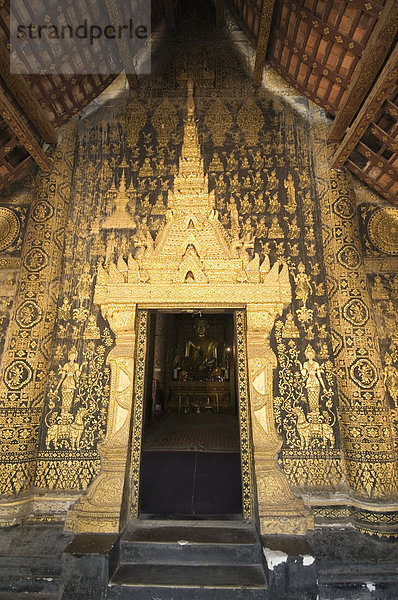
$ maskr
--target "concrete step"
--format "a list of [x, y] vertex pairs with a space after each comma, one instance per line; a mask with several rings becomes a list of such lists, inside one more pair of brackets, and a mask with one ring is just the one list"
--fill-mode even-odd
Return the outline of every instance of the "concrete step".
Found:
[[9, 591], [7, 592], [0, 592], [0, 600], [58, 600], [59, 597], [58, 594], [46, 594], [39, 592], [36, 593], [32, 592], [15, 592]]
[[0, 556], [0, 592], [40, 593], [39, 592], [51, 594], [56, 593], [58, 588], [61, 571], [61, 564], [59, 558], [41, 557], [26, 557], [9, 556], [11, 557]]
[[119, 566], [112, 578], [108, 588], [108, 600], [172, 600], [216, 600], [262, 600], [266, 598], [266, 579], [261, 565], [212, 565], [128, 564], [124, 564]]
[[115, 600], [195, 600], [264, 600], [267, 584], [263, 566], [263, 559], [260, 541], [253, 525], [242, 522], [218, 521], [137, 521], [132, 521], [120, 539], [118, 564], [108, 586], [108, 600]]
[[63, 550], [72, 535], [64, 532], [63, 523], [43, 523], [27, 521], [21, 524], [0, 529], [0, 600], [57, 600], [59, 588], [62, 565], [61, 559]]
[[59, 585], [59, 577], [44, 575], [33, 575], [29, 576], [20, 574], [10, 574], [8, 577], [0, 580], [0, 592], [3, 593], [17, 592], [22, 594], [31, 593], [47, 593], [51, 594], [57, 592]]
[[123, 535], [120, 542], [120, 563], [136, 563], [203, 564], [249, 564], [260, 563], [262, 559], [261, 547], [253, 529], [241, 526], [220, 525], [212, 526], [191, 525], [184, 522], [177, 525], [156, 525], [151, 527], [135, 525], [128, 528]]

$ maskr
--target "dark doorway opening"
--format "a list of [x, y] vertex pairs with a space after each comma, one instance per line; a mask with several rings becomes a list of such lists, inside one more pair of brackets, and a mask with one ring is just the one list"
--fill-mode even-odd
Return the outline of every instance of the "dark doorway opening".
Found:
[[151, 313], [147, 362], [147, 373], [140, 483], [140, 517], [144, 517], [229, 518], [242, 516], [242, 493], [240, 451], [240, 438], [234, 340], [234, 322], [232, 313], [171, 313], [155, 311]]

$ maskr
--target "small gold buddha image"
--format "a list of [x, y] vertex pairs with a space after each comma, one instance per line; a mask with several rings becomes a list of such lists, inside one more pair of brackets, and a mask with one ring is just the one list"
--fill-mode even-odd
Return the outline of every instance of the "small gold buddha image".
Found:
[[210, 163], [209, 167], [209, 171], [212, 172], [223, 172], [224, 168], [223, 164], [220, 159], [218, 153], [214, 153], [212, 160]]
[[271, 227], [269, 228], [268, 235], [269, 238], [272, 239], [284, 238], [284, 234], [283, 231], [280, 226], [277, 218], [275, 216], [272, 220]]
[[139, 171], [139, 177], [143, 178], [145, 177], [149, 177], [153, 176], [153, 171], [150, 160], [148, 157], [144, 159], [144, 161], [143, 165]]
[[198, 318], [194, 325], [196, 336], [186, 342], [185, 355], [185, 363], [186, 371], [192, 374], [194, 378], [202, 378], [210, 377], [217, 366], [218, 350], [218, 341], [208, 336], [209, 322], [203, 318]]
[[86, 325], [84, 332], [83, 338], [86, 339], [100, 339], [100, 330], [96, 323], [96, 319], [95, 315], [89, 315], [87, 324]]
[[283, 326], [282, 333], [282, 337], [285, 338], [297, 338], [300, 336], [299, 331], [294, 321], [294, 319], [293, 314], [289, 312], [286, 316], [286, 320]]

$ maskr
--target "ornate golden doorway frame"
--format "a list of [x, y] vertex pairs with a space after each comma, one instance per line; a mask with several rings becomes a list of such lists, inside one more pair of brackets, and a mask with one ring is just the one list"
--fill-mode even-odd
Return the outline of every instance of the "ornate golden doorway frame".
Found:
[[[277, 259], [271, 268], [269, 257], [254, 252], [254, 239], [240, 238], [240, 225], [237, 207], [230, 213], [231, 225], [229, 233], [220, 219], [215, 200], [215, 190], [209, 191], [208, 178], [205, 174], [195, 115], [193, 84], [188, 81], [187, 116], [184, 128], [184, 139], [173, 189], [168, 192], [165, 218], [154, 240], [144, 219], [137, 231], [134, 256], [120, 252], [114, 262], [114, 243], [108, 242], [111, 252], [98, 267], [94, 298], [115, 335], [116, 343], [108, 358], [111, 369], [111, 386], [106, 437], [98, 448], [102, 461], [102, 470], [87, 492], [68, 513], [66, 526], [77, 532], [92, 531], [117, 532], [124, 526], [127, 516], [122, 508], [128, 504], [125, 497], [132, 499], [132, 480], [138, 481], [137, 474], [128, 470], [129, 460], [131, 412], [136, 411], [139, 401], [140, 369], [144, 367], [140, 339], [146, 326], [148, 309], [246, 310], [247, 332], [240, 337], [247, 343], [247, 356], [249, 392], [242, 390], [249, 402], [252, 426], [254, 469], [257, 492], [257, 498], [247, 490], [254, 504], [256, 498], [262, 533], [303, 533], [314, 524], [309, 510], [291, 491], [286, 477], [276, 464], [276, 456], [282, 444], [276, 432], [273, 411], [273, 376], [276, 360], [268, 341], [275, 319], [291, 303], [291, 288], [288, 265]], [[132, 222], [126, 211], [117, 209], [112, 218], [102, 222], [101, 228], [131, 228]], [[118, 207], [126, 207], [128, 203], [123, 175]], [[246, 360], [239, 361], [239, 369], [246, 369]], [[242, 450], [249, 459], [250, 448]], [[138, 324], [136, 329], [137, 308], [144, 310], [138, 313]], [[137, 428], [134, 435], [141, 435]], [[133, 445], [139, 442], [133, 437]], [[244, 328], [242, 316], [240, 327]]]
[[[242, 515], [244, 520], [251, 520], [253, 516], [253, 484], [252, 461], [253, 452], [251, 440], [247, 366], [245, 330], [245, 311], [229, 309], [221, 312], [233, 313], [234, 319], [234, 333], [236, 352], [238, 416], [240, 436], [240, 450], [242, 493]], [[144, 384], [146, 372], [143, 362], [146, 353], [147, 339], [137, 339], [137, 358], [135, 380], [134, 406], [132, 424], [131, 474], [132, 488], [132, 501], [131, 516], [136, 519], [139, 515], [140, 492], [140, 475], [142, 451], [144, 407]], [[144, 311], [138, 311], [139, 315]]]
[[[99, 449], [102, 461], [102, 470], [87, 492], [70, 510], [67, 517], [66, 528], [78, 532], [118, 532], [125, 526], [130, 516], [126, 508], [132, 506], [133, 515], [137, 515], [142, 431], [142, 420], [147, 334], [148, 309], [160, 309], [167, 305], [167, 309], [181, 310], [181, 302], [167, 302], [141, 307], [134, 302], [121, 304], [106, 302], [106, 295], [101, 297], [96, 293], [103, 313], [116, 337], [116, 344], [108, 358], [111, 369], [111, 386], [107, 433]], [[245, 518], [251, 518], [256, 504], [262, 533], [303, 534], [313, 526], [313, 517], [302, 501], [293, 495], [285, 475], [276, 464], [276, 456], [282, 444], [275, 428], [273, 412], [273, 372], [276, 365], [276, 358], [269, 344], [269, 335], [277, 315], [281, 313], [284, 305], [277, 301], [271, 301], [267, 304], [249, 303], [238, 308], [232, 304], [209, 303], [205, 305], [206, 310], [216, 309], [235, 310], [235, 324], [237, 347], [238, 387], [240, 411], [243, 505]], [[203, 304], [192, 302], [193, 308], [203, 310]], [[133, 419], [132, 438], [130, 432], [132, 415]], [[192, 306], [185, 303], [185, 309]]]

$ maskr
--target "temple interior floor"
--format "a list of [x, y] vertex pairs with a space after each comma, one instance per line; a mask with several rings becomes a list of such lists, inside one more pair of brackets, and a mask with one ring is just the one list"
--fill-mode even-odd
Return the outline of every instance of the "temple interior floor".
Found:
[[144, 450], [162, 450], [212, 452], [239, 452], [239, 437], [238, 420], [236, 416], [230, 414], [198, 413], [168, 413], [162, 417], [160, 421], [151, 426], [144, 434]]

